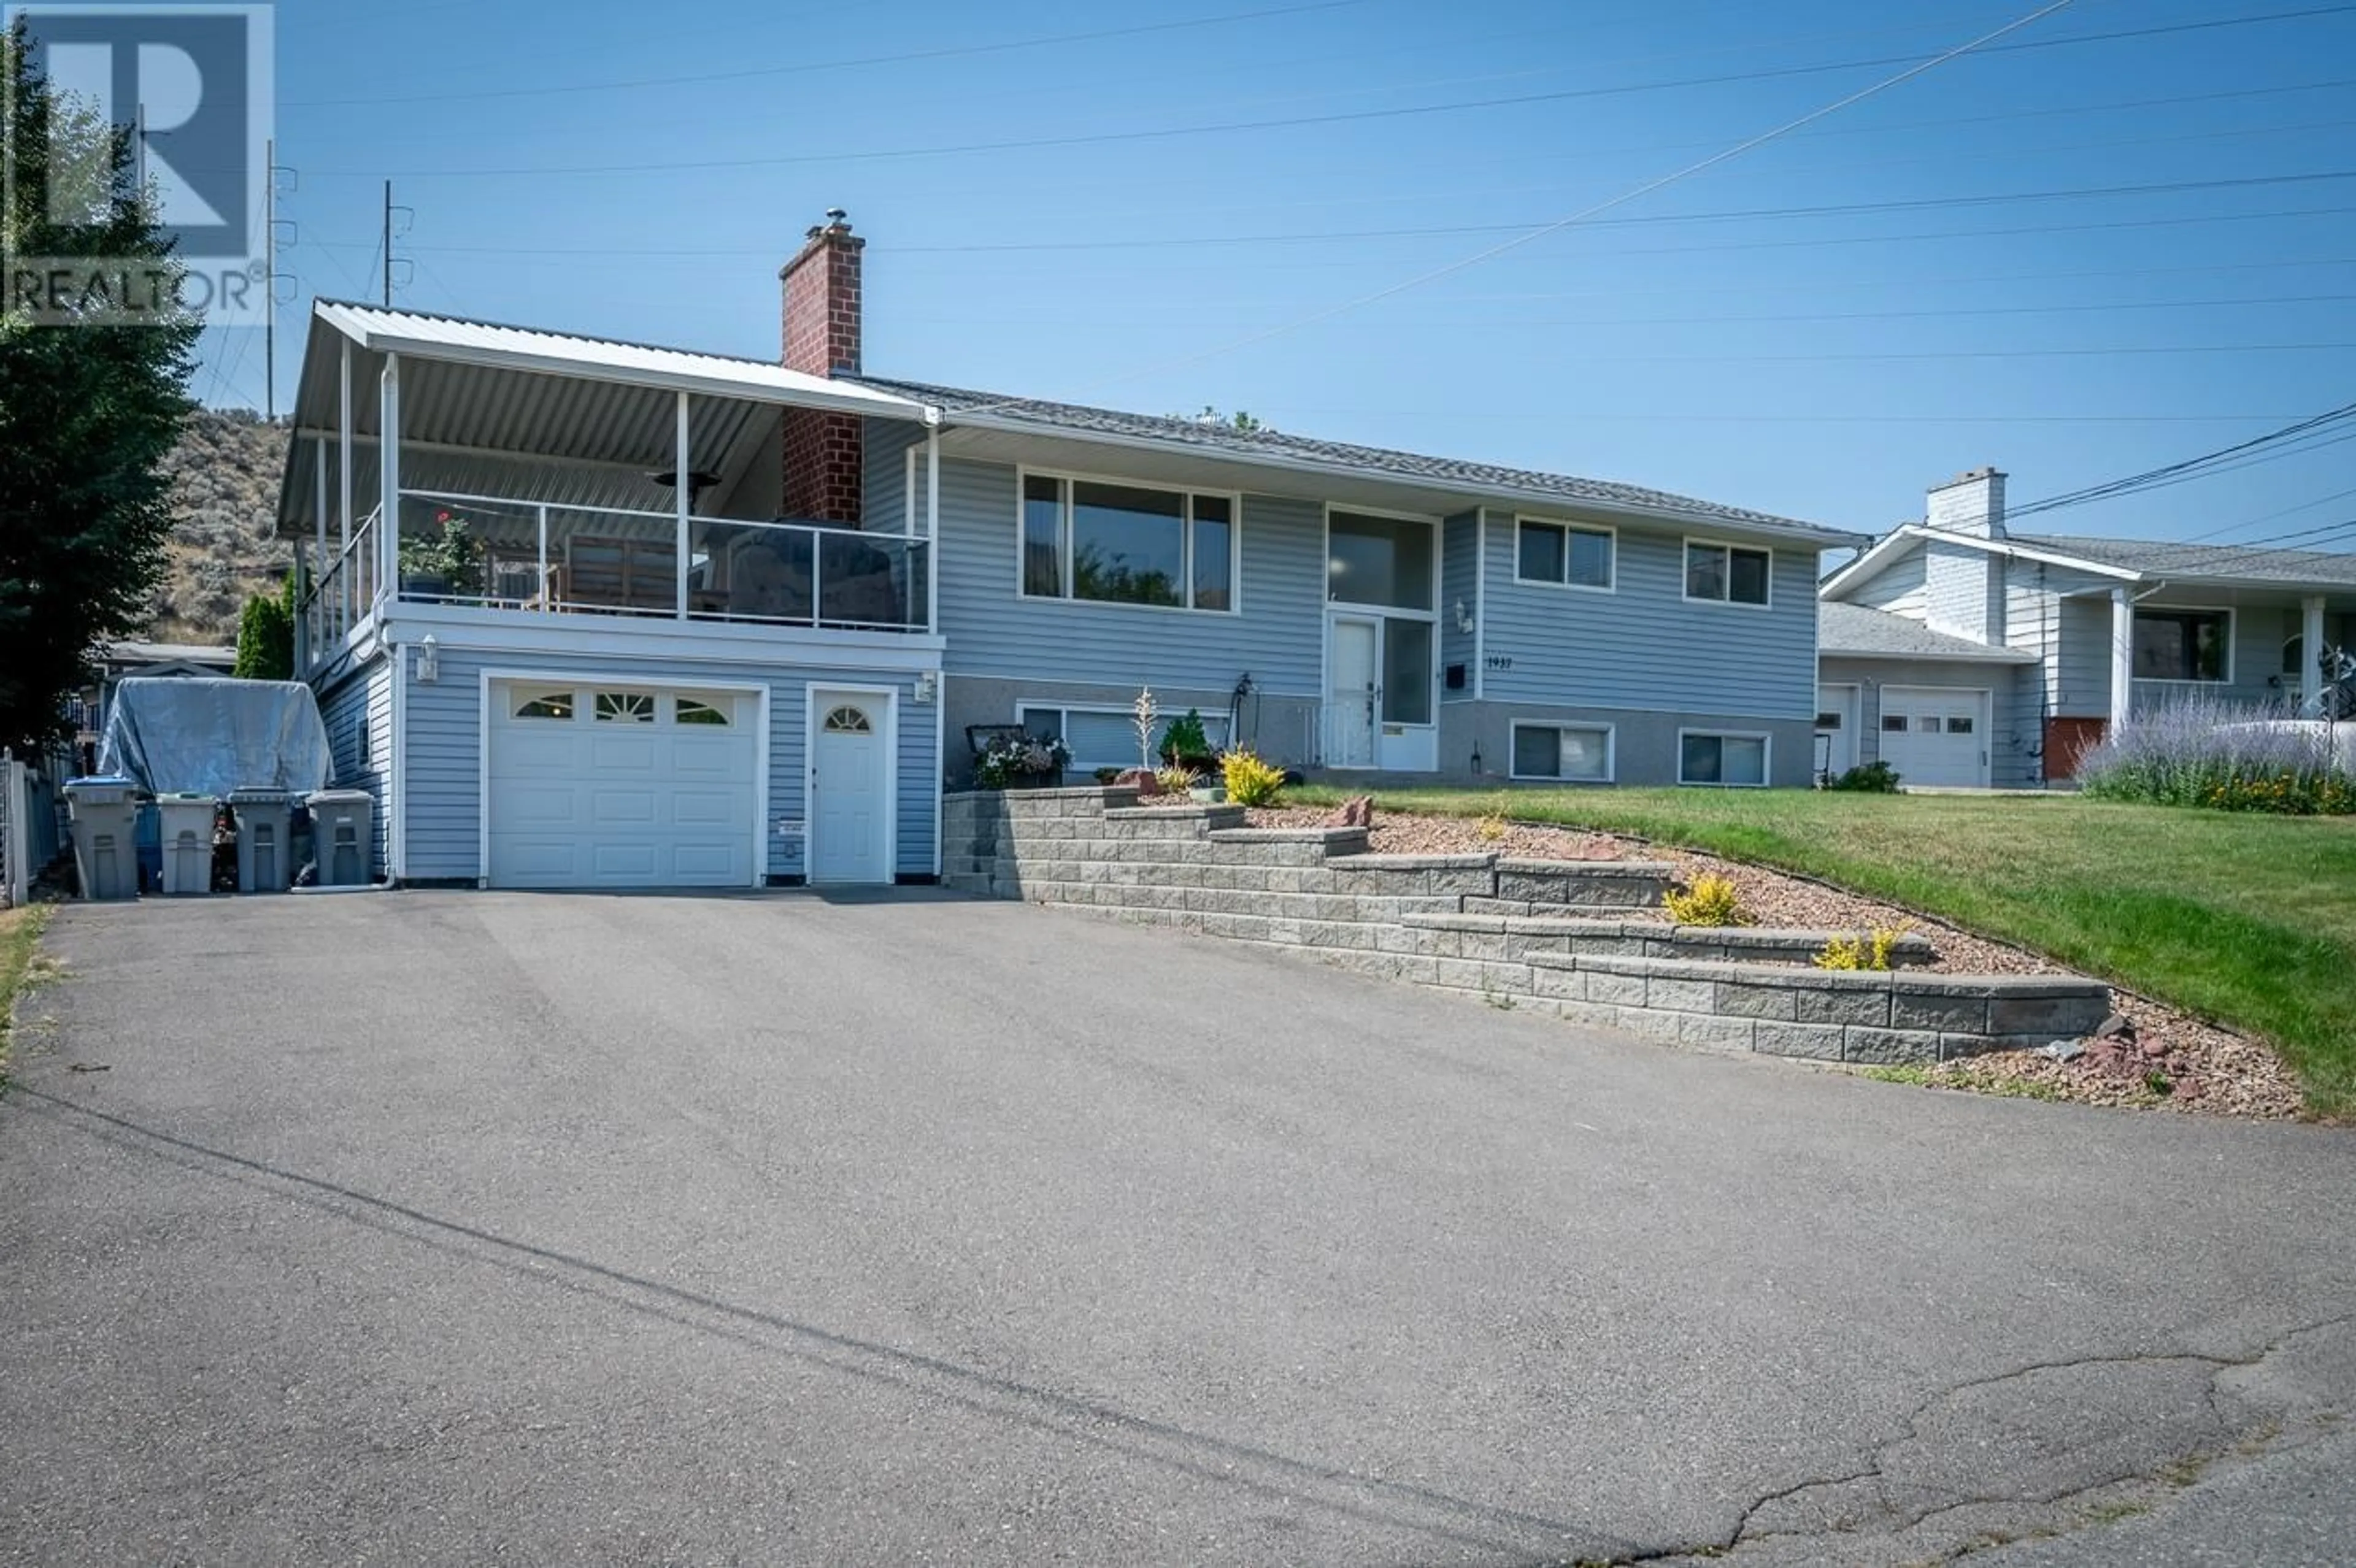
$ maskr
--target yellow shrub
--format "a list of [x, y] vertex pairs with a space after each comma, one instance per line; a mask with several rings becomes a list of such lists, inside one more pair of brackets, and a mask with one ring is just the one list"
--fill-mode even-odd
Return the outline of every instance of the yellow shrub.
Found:
[[1728, 926], [1747, 923], [1748, 916], [1740, 906], [1735, 886], [1730, 879], [1717, 875], [1705, 875], [1696, 878], [1687, 889], [1670, 889], [1664, 896], [1664, 908], [1678, 924], [1696, 926]]
[[1894, 947], [1907, 933], [1904, 929], [1877, 928], [1869, 933], [1834, 937], [1811, 960], [1819, 969], [1852, 971], [1885, 971], [1891, 970]]
[[1283, 771], [1247, 751], [1235, 751], [1226, 754], [1222, 763], [1226, 790], [1229, 803], [1249, 806], [1265, 806], [1274, 805], [1285, 781]]

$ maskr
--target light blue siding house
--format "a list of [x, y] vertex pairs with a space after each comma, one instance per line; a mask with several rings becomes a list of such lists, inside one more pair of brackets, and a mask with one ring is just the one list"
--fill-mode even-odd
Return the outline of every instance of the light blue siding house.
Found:
[[2342, 656], [2356, 644], [2356, 555], [2312, 549], [2024, 534], [2008, 526], [2005, 474], [1982, 467], [1932, 489], [1922, 522], [1895, 529], [1824, 581], [1817, 748], [1832, 771], [1875, 760], [1890, 762], [1907, 784], [2023, 788], [2071, 779], [2079, 756], [2136, 714], [2196, 697], [2223, 708], [2342, 718], [2356, 710], [2356, 693]]
[[735, 359], [329, 302], [316, 305], [279, 523], [309, 557], [299, 652], [328, 720], [339, 775], [377, 797], [381, 871], [407, 882], [530, 887], [742, 886], [926, 879], [938, 871], [938, 796], [970, 774], [969, 731], [1014, 724], [1066, 740], [1078, 773], [1136, 762], [1130, 704], [1148, 686], [1167, 715], [1199, 709], [1213, 741], [1342, 779], [1801, 785], [1815, 767], [1817, 558], [1851, 537], [1775, 516], [1632, 486], [862, 375], [859, 239], [835, 216], [786, 268], [783, 362]]

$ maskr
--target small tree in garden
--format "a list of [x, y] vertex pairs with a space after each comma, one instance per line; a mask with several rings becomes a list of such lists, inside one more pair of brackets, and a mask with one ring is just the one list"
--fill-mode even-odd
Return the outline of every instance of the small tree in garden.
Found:
[[1140, 747], [1140, 767], [1149, 773], [1154, 770], [1154, 734], [1159, 717], [1158, 702], [1149, 688], [1141, 688], [1132, 706], [1133, 724]]
[[249, 598], [241, 616], [233, 676], [240, 678], [282, 681], [293, 679], [293, 645], [294, 631], [293, 578], [291, 573], [279, 594]]

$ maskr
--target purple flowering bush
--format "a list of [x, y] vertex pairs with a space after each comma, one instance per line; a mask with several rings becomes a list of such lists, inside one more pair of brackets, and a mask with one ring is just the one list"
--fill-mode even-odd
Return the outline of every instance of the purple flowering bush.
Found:
[[2084, 794], [2099, 799], [2293, 815], [2356, 813], [2356, 782], [2339, 763], [2329, 733], [2289, 723], [2292, 714], [2226, 703], [2195, 693], [2136, 718], [2081, 762], [2078, 774]]

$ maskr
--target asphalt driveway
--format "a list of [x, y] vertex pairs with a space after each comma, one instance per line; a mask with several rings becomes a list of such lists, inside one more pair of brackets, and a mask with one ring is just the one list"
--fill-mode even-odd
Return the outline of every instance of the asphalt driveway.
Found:
[[1082, 914], [943, 897], [679, 899], [416, 893], [70, 909], [48, 939], [70, 976], [31, 999], [0, 1127], [0, 1560], [48, 1563], [1492, 1563], [1611, 1560], [1730, 1542], [1759, 1562], [1902, 1561], [1986, 1534], [2075, 1527], [2329, 1443], [2356, 1393], [2356, 1146], [2350, 1134], [1959, 1097], [1663, 1047]]

